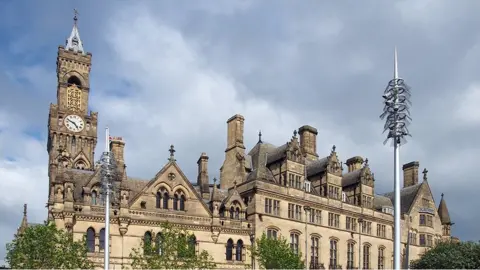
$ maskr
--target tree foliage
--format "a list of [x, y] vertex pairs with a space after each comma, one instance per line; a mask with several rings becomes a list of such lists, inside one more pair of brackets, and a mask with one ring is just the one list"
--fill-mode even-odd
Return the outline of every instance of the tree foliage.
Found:
[[87, 258], [87, 248], [85, 240], [79, 241], [74, 240], [72, 234], [58, 228], [52, 223], [45, 223], [45, 225], [40, 225], [30, 226], [20, 235], [16, 235], [12, 242], [7, 244], [7, 250], [6, 261], [12, 269], [75, 269], [93, 269], [93, 264]]
[[252, 251], [258, 262], [260, 267], [264, 269], [305, 269], [304, 263], [301, 258], [302, 254], [295, 254], [290, 247], [285, 238], [281, 237], [275, 238], [271, 238], [267, 237], [264, 232], [261, 238], [257, 239], [254, 247]]
[[431, 249], [425, 252], [419, 259], [412, 262], [409, 268], [416, 269], [480, 269], [480, 243], [476, 242], [462, 242], [444, 241], [446, 242], [441, 242]]
[[196, 252], [196, 240], [194, 235], [184, 230], [176, 228], [168, 222], [161, 225], [161, 232], [156, 235], [150, 241], [147, 239], [142, 239], [141, 248], [133, 248], [130, 257], [133, 269], [214, 269], [216, 266], [208, 252], [204, 250], [200, 252]]

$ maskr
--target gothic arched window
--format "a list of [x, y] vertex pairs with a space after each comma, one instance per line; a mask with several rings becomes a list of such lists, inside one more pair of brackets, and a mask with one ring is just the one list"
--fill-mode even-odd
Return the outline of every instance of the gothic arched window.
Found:
[[353, 269], [354, 265], [355, 253], [355, 243], [353, 242], [348, 242], [347, 245], [347, 269]]
[[88, 252], [95, 252], [95, 233], [94, 229], [90, 227], [90, 228], [87, 229], [86, 241]]
[[81, 82], [79, 78], [75, 76], [71, 76], [71, 78], [70, 76], [67, 82], [70, 85], [74, 85], [81, 86]]
[[338, 243], [339, 242], [335, 239], [331, 239], [330, 242], [330, 264], [329, 269], [336, 268], [338, 264]]
[[234, 217], [234, 209], [233, 205], [230, 209], [230, 218], [233, 219]]
[[365, 244], [363, 247], [363, 269], [370, 269], [370, 246], [369, 244]]
[[168, 206], [169, 196], [168, 192], [164, 192], [163, 201], [163, 207], [164, 209], [168, 209]]
[[101, 251], [105, 249], [105, 230], [103, 227], [100, 231], [99, 240], [99, 250]]
[[[311, 239], [311, 260], [310, 258], [311, 263], [315, 266], [318, 266], [319, 264], [319, 256], [320, 238], [316, 236], [312, 236]], [[317, 269], [316, 267], [315, 269]]]
[[192, 235], [189, 236], [188, 243], [188, 252], [189, 256], [194, 256], [196, 251], [196, 247], [197, 243], [196, 236], [192, 234]]
[[385, 267], [385, 249], [384, 247], [380, 247], [378, 250], [378, 268], [376, 269], [384, 269]]
[[231, 261], [233, 258], [233, 241], [232, 239], [228, 239], [226, 247], [226, 259], [227, 261]]
[[178, 210], [178, 195], [176, 194], [174, 194], [173, 199], [173, 210]]
[[157, 192], [156, 195], [156, 208], [161, 208], [162, 199], [162, 195], [161, 192]]
[[242, 261], [243, 259], [243, 241], [239, 239], [237, 242], [236, 249], [236, 261]]
[[91, 203], [92, 205], [96, 205], [97, 203], [97, 193], [96, 191], [92, 191], [91, 196]]
[[152, 241], [152, 235], [150, 231], [146, 231], [144, 235], [144, 253], [149, 253], [151, 249]]
[[235, 211], [235, 219], [238, 219], [236, 220], [240, 219], [240, 208], [237, 207]]
[[180, 202], [179, 200], [180, 204], [179, 209], [180, 211], [184, 211], [185, 209], [185, 202], [186, 200], [184, 195], [182, 194], [180, 197]]
[[155, 242], [156, 248], [155, 246], [157, 254], [162, 254], [163, 237], [162, 232], [158, 233], [155, 240], [156, 240], [156, 244]]

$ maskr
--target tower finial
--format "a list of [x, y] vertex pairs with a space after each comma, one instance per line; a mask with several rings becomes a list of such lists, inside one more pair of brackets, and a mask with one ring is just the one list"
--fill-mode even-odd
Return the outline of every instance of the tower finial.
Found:
[[262, 138], [262, 133], [260, 129], [258, 136], [259, 138], [258, 143], [263, 143]]
[[174, 156], [174, 154], [176, 151], [174, 148], [174, 147], [173, 143], [170, 147], [169, 152], [170, 152], [170, 156], [169, 161], [173, 162], [177, 161], [176, 160]]
[[442, 193], [441, 196], [442, 200], [444, 196], [444, 193]]
[[77, 24], [78, 20], [78, 16], [79, 14], [77, 10], [78, 9], [74, 9], [74, 18], [73, 16], [74, 24], [70, 36], [66, 41], [66, 45], [65, 49], [68, 50], [72, 50], [72, 51], [81, 53], [85, 54], [82, 41], [81, 41]]
[[75, 7], [74, 9], [74, 16], [73, 21], [74, 19], [74, 25], [78, 24], [77, 23], [78, 17], [77, 17], [79, 14], [77, 9]]
[[395, 45], [394, 52], [394, 79], [398, 79], [398, 63], [397, 52], [397, 48]]
[[24, 204], [24, 207], [23, 214], [25, 218], [27, 215], [27, 204]]

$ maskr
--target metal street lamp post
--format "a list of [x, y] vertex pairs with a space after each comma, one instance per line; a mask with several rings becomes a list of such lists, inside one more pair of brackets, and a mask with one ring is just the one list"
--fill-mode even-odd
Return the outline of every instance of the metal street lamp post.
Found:
[[409, 87], [405, 84], [404, 80], [398, 77], [397, 52], [395, 47], [394, 60], [394, 78], [388, 84], [383, 94], [384, 104], [384, 110], [380, 117], [381, 119], [385, 119], [384, 132], [388, 130], [388, 136], [384, 143], [385, 145], [391, 138], [394, 149], [394, 265], [393, 269], [401, 269], [401, 220], [400, 171], [399, 154], [400, 146], [406, 143], [405, 136], [411, 136], [407, 127], [411, 121], [409, 109], [411, 104], [410, 99], [410, 92]]
[[104, 241], [105, 245], [104, 250], [104, 269], [107, 270], [110, 268], [109, 263], [110, 237], [110, 207], [112, 203], [111, 197], [114, 193], [114, 182], [117, 174], [117, 170], [114, 158], [110, 150], [110, 141], [109, 130], [107, 126], [106, 131], [106, 143], [105, 150], [102, 154], [100, 161], [98, 162], [100, 165], [100, 175], [105, 205], [105, 230]]

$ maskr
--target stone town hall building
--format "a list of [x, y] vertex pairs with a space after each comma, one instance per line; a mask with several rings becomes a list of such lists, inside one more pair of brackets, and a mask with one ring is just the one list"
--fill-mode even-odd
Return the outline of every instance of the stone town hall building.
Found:
[[[350, 269], [355, 268], [372, 269], [392, 268], [393, 240], [393, 192], [381, 195], [375, 193], [375, 178], [367, 159], [357, 156], [347, 159], [345, 169], [333, 145], [331, 153], [317, 153], [317, 130], [310, 126], [302, 126], [280, 147], [261, 141], [248, 150], [244, 144], [244, 117], [237, 114], [228, 119], [225, 157], [218, 182], [208, 176], [208, 155], [202, 152], [198, 159], [198, 175], [196, 183], [188, 180], [175, 160], [173, 145], [168, 163], [149, 179], [135, 179], [127, 174], [124, 156], [125, 141], [113, 137], [110, 145], [118, 167], [118, 201], [111, 209], [111, 267], [119, 269], [129, 265], [128, 257], [133, 247], [139, 247], [142, 241], [154, 239], [162, 222], [167, 220], [184, 227], [195, 235], [195, 249], [209, 251], [220, 268], [243, 268], [253, 263], [248, 249], [253, 239], [265, 233], [270, 237], [285, 236], [294, 252], [302, 252], [310, 268]], [[104, 241], [104, 207], [101, 196], [99, 170], [94, 161], [94, 153], [98, 136], [98, 112], [87, 112], [90, 90], [90, 77], [92, 54], [85, 51], [77, 29], [77, 19], [66, 45], [58, 47], [57, 64], [57, 104], [50, 104], [48, 123], [49, 182], [48, 218], [80, 239], [86, 234], [89, 255], [100, 267], [103, 263]], [[414, 259], [441, 239], [449, 239], [452, 225], [443, 195], [437, 209], [430, 189], [426, 169], [419, 182], [419, 162], [411, 162], [403, 166], [403, 187], [401, 191], [402, 235], [403, 247], [407, 242], [407, 232], [411, 231], [410, 258]], [[25, 215], [20, 231], [27, 225]]]

